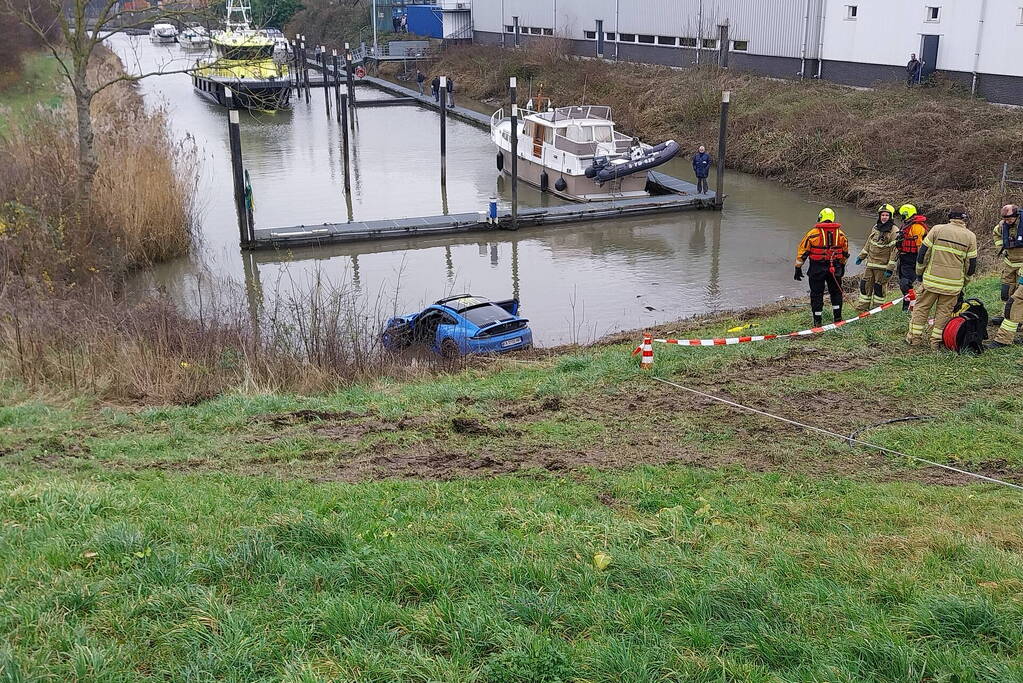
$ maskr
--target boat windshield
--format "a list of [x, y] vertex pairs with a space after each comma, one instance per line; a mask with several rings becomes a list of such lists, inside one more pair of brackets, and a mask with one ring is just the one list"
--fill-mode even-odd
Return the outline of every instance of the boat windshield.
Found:
[[219, 52], [223, 58], [228, 60], [251, 61], [259, 61], [273, 58], [274, 48], [274, 44], [260, 45], [243, 45], [231, 46], [219, 44], [217, 46]]
[[613, 128], [609, 125], [588, 126], [570, 125], [566, 129], [565, 136], [568, 140], [581, 143], [598, 142], [613, 142]]

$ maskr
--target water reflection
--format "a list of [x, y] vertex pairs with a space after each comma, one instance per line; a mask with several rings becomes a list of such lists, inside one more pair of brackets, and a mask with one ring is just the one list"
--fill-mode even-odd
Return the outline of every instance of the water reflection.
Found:
[[[806, 196], [753, 177], [729, 174], [727, 203], [723, 212], [701, 211], [628, 220], [523, 229], [519, 231], [382, 241], [247, 254], [238, 249], [224, 111], [193, 94], [189, 77], [179, 74], [143, 81], [141, 87], [148, 103], [167, 105], [173, 130], [182, 138], [191, 135], [203, 154], [201, 242], [190, 257], [157, 267], [140, 278], [140, 285], [158, 287], [193, 308], [214, 291], [233, 291], [253, 315], [280, 290], [303, 289], [323, 278], [349, 285], [368, 301], [387, 301], [391, 308], [409, 310], [450, 293], [466, 291], [493, 298], [520, 297], [539, 344], [574, 341], [624, 328], [635, 328], [708, 311], [772, 302], [779, 297], [806, 294], [806, 283], [793, 283], [791, 265], [796, 244], [821, 207]], [[485, 210], [492, 195], [507, 207], [511, 187], [495, 170], [495, 153], [486, 132], [449, 118], [447, 184], [440, 183], [438, 114], [414, 107], [365, 108], [350, 118], [350, 192], [345, 193], [341, 124], [325, 114], [323, 89], [314, 89], [309, 100], [297, 100], [291, 112], [242, 116], [242, 146], [255, 193], [257, 226], [268, 227]], [[117, 35], [112, 44], [131, 64], [147, 67], [160, 60], [183, 59], [175, 49]], [[855, 243], [869, 231], [872, 219], [840, 204], [835, 206]], [[520, 186], [521, 207], [555, 205], [561, 200]], [[680, 159], [664, 170], [685, 179], [691, 175], [688, 159]], [[384, 97], [381, 93], [356, 88], [356, 97]]]

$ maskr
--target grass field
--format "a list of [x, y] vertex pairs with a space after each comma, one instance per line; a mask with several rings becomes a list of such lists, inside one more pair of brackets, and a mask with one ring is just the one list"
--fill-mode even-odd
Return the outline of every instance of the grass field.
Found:
[[[874, 453], [670, 390], [643, 376], [624, 336], [621, 343], [538, 357], [499, 360], [419, 383], [379, 382], [316, 398], [230, 395], [192, 407], [130, 407], [43, 400], [6, 387], [0, 425], [0, 680], [473, 680], [496, 681], [616, 680], [1023, 681], [1023, 494]], [[899, 416], [935, 418], [870, 429], [861, 437], [917, 455], [1023, 482], [1023, 399], [1018, 392], [1020, 349], [967, 358], [903, 347], [904, 315], [891, 311], [816, 339], [712, 349], [657, 348], [656, 375], [845, 434]], [[804, 328], [808, 312], [802, 307], [666, 326], [660, 332], [709, 336], [753, 318], [763, 333]], [[970, 287], [994, 306], [996, 282], [985, 280]]]
[[7, 88], [0, 89], [0, 136], [9, 131], [12, 125], [17, 125], [24, 117], [38, 106], [53, 108], [61, 106], [63, 98], [59, 91], [62, 83], [56, 59], [47, 53], [40, 52], [27, 56], [24, 60], [24, 72], [19, 82]]

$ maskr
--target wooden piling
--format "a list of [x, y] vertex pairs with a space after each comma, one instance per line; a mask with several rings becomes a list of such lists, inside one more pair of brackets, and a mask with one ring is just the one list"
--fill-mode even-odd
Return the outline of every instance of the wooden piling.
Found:
[[517, 131], [518, 123], [517, 90], [517, 82], [516, 77], [510, 77], [509, 88], [511, 107], [511, 134], [510, 138], [511, 148], [511, 185], [512, 189], [511, 230], [518, 230], [518, 213], [517, 190], [518, 176], [517, 172], [518, 166], [518, 135]]
[[302, 93], [301, 74], [298, 49], [299, 42], [296, 34], [296, 39], [291, 41], [292, 54], [291, 58], [292, 70], [292, 77], [293, 85], [296, 91], [296, 95], [298, 99], [302, 99]]
[[[345, 43], [346, 67], [346, 83], [347, 85], [349, 106], [353, 111], [356, 106], [354, 79], [354, 70], [353, 55], [350, 49], [349, 43]], [[354, 124], [354, 116], [351, 124]]]
[[328, 120], [331, 116], [330, 91], [329, 85], [330, 81], [329, 76], [329, 72], [327, 66], [327, 55], [325, 46], [319, 46], [319, 61], [323, 82], [323, 86], [326, 116]]
[[725, 165], [727, 134], [727, 125], [730, 100], [730, 91], [722, 91], [720, 116], [717, 161], [716, 192], [714, 203], [715, 209], [721, 209], [723, 205]]
[[447, 113], [447, 101], [446, 92], [447, 76], [440, 76], [440, 88], [441, 92], [440, 103], [440, 140], [441, 184], [446, 186], [446, 135]]
[[347, 104], [347, 94], [340, 96], [339, 110], [341, 113], [341, 124], [342, 144], [344, 171], [344, 184], [346, 195], [350, 193], [351, 186], [350, 179], [350, 136], [348, 122], [349, 114]]
[[240, 133], [239, 111], [234, 104], [233, 94], [230, 88], [225, 88], [225, 101], [229, 116], [229, 146], [231, 158], [232, 173], [234, 196], [237, 220], [239, 230], [240, 246], [244, 248], [249, 248], [253, 241], [253, 234], [252, 227], [249, 223], [249, 215], [246, 205], [244, 175]]
[[338, 124], [342, 122], [341, 101], [341, 85], [338, 54], [335, 48], [332, 52], [331, 61], [334, 85], [335, 105], [336, 115]]

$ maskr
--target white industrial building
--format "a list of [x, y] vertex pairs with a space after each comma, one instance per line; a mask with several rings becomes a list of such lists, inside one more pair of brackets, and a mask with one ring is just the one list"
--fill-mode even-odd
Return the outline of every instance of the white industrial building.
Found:
[[709, 62], [783, 78], [822, 78], [852, 85], [906, 80], [905, 66], [913, 52], [925, 61], [924, 76], [936, 70], [961, 83], [963, 87], [995, 102], [1023, 104], [1023, 61], [1017, 55], [1023, 44], [1023, 0], [476, 0], [471, 3], [474, 41], [509, 46], [556, 36], [567, 40], [575, 54], [679, 66]]

